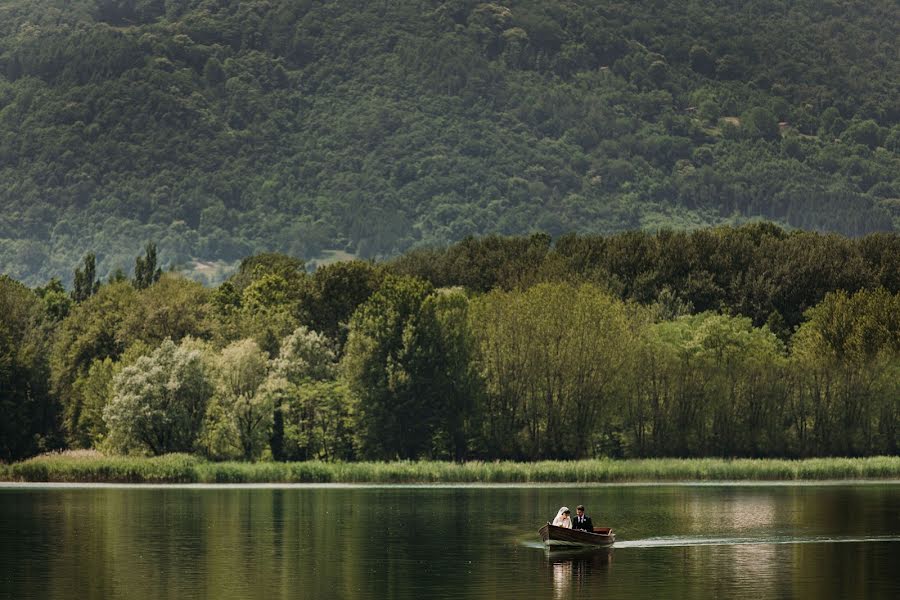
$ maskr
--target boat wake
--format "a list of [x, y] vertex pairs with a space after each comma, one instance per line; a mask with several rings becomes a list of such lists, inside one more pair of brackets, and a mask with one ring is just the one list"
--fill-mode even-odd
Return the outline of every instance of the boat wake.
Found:
[[900, 536], [880, 536], [860, 537], [838, 536], [818, 536], [804, 537], [782, 536], [760, 537], [699, 537], [671, 536], [669, 537], [659, 537], [636, 540], [617, 541], [614, 546], [617, 549], [698, 546], [747, 545], [813, 544], [852, 543], [893, 542], [900, 542]]

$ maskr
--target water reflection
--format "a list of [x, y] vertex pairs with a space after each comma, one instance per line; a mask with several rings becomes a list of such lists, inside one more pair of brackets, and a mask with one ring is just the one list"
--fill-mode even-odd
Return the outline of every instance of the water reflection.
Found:
[[558, 599], [570, 597], [573, 591], [582, 592], [596, 586], [595, 578], [599, 578], [610, 570], [613, 559], [613, 550], [609, 548], [573, 549], [552, 547], [545, 550], [546, 559], [552, 570], [553, 579], [554, 597]]
[[579, 501], [603, 509], [598, 521], [614, 526], [619, 537], [614, 549], [544, 549], [535, 530], [573, 491], [549, 488], [151, 489], [0, 489], [0, 599], [130, 598], [317, 600], [324, 598], [373, 599], [491, 599], [719, 597], [753, 600], [761, 598], [900, 598], [900, 584], [895, 567], [900, 561], [900, 484], [878, 486], [638, 487], [586, 487], [577, 491]]
[[758, 490], [742, 490], [741, 493], [726, 493], [721, 496], [699, 495], [692, 497], [686, 512], [692, 522], [723, 531], [763, 531], [774, 523], [777, 517], [775, 499], [770, 495], [762, 493]]
[[778, 576], [783, 570], [777, 568], [778, 548], [772, 545], [759, 545], [752, 542], [763, 541], [770, 537], [779, 518], [778, 504], [781, 500], [762, 488], [740, 489], [723, 488], [716, 494], [693, 494], [688, 497], [685, 516], [695, 530], [704, 533], [694, 541], [703, 544], [725, 534], [732, 535], [725, 544], [686, 550], [684, 555], [698, 564], [708, 565], [708, 571], [716, 573], [716, 577], [706, 583], [713, 586], [715, 595], [729, 597], [748, 586], [757, 590], [760, 598], [771, 597], [780, 597]]
[[776, 569], [774, 569], [778, 554], [783, 549], [776, 545], [763, 544], [755, 545], [737, 545], [729, 547], [731, 555], [731, 561], [734, 566], [736, 578], [761, 583], [766, 581]]

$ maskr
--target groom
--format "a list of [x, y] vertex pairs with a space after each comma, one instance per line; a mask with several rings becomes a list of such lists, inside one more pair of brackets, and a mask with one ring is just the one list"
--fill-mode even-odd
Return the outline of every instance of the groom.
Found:
[[585, 515], [585, 510], [583, 505], [578, 505], [576, 508], [576, 515], [572, 520], [572, 528], [575, 529], [585, 530], [593, 533], [593, 524], [591, 518]]

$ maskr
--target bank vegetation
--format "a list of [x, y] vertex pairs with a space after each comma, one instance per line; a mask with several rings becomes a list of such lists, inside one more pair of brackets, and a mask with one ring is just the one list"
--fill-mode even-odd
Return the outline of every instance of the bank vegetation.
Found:
[[300, 260], [277, 254], [248, 257], [234, 276], [213, 290], [157, 268], [152, 246], [138, 261], [135, 277], [99, 281], [89, 256], [75, 274], [75, 289], [66, 292], [57, 282], [36, 290], [0, 277], [0, 457], [8, 462], [49, 450], [89, 448], [137, 457], [187, 453], [212, 461], [334, 462], [375, 461], [526, 461], [610, 458], [794, 458], [897, 455], [900, 438], [900, 254], [897, 236], [871, 236], [857, 240], [782, 230], [763, 224], [740, 228], [596, 237], [483, 238], [446, 248], [411, 253], [389, 263], [347, 262], [307, 272]]
[[759, 481], [892, 480], [900, 479], [900, 457], [840, 458], [794, 460], [768, 459], [632, 459], [628, 460], [596, 459], [576, 461], [543, 461], [527, 463], [506, 461], [457, 463], [436, 461], [356, 462], [211, 462], [192, 455], [174, 454], [152, 457], [106, 456], [96, 452], [72, 451], [44, 455], [11, 465], [0, 471], [0, 480], [32, 482], [101, 483], [273, 483], [448, 484], [585, 483]]

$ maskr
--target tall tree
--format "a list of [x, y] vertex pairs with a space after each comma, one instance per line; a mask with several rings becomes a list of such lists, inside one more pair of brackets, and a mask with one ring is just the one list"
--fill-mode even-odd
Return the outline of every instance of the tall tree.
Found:
[[74, 276], [74, 281], [72, 295], [74, 301], [80, 303], [85, 301], [99, 290], [100, 282], [96, 274], [96, 258], [93, 252], [85, 255], [82, 268], [76, 268]]
[[189, 336], [202, 339], [211, 337], [211, 323], [209, 319], [211, 291], [199, 283], [174, 273], [167, 273], [154, 285], [139, 292], [134, 302], [130, 307], [122, 325], [122, 335], [127, 341], [140, 340], [152, 345], [157, 345], [165, 339], [170, 338], [177, 343], [183, 338]]
[[359, 417], [361, 445], [364, 455], [371, 458], [417, 458], [430, 452], [431, 436], [435, 428], [436, 414], [433, 395], [428, 392], [430, 370], [438, 366], [422, 362], [434, 357], [419, 355], [425, 341], [420, 334], [422, 304], [431, 292], [429, 284], [415, 278], [388, 276], [381, 287], [352, 317], [343, 366], [350, 388], [359, 399]]
[[55, 445], [57, 408], [49, 388], [49, 374], [47, 338], [41, 329], [44, 313], [41, 300], [23, 285], [5, 276], [0, 276], [0, 416], [0, 460], [8, 461], [18, 459], [41, 450], [51, 449]]
[[433, 394], [437, 420], [433, 450], [437, 457], [459, 460], [467, 459], [471, 439], [474, 435], [472, 422], [474, 410], [482, 396], [482, 382], [476, 371], [474, 335], [471, 328], [469, 300], [461, 289], [443, 289], [427, 297], [422, 307], [421, 344], [430, 346], [427, 352], [422, 352], [429, 364], [423, 365], [425, 371], [429, 373], [429, 388], [424, 392]]
[[173, 452], [192, 452], [203, 422], [208, 402], [213, 392], [213, 385], [204, 359], [200, 350], [187, 344], [178, 345], [167, 339], [156, 350], [134, 362], [115, 377], [113, 398], [102, 412], [109, 431], [110, 444], [117, 449], [147, 451], [155, 455]]
[[893, 295], [882, 289], [850, 294], [841, 291], [828, 294], [821, 303], [808, 311], [809, 320], [801, 326], [793, 340], [791, 357], [796, 381], [796, 416], [793, 421], [798, 436], [803, 433], [803, 452], [818, 455], [829, 454], [850, 455], [897, 452], [898, 440], [897, 373], [900, 366], [900, 294]]
[[148, 288], [159, 280], [162, 274], [161, 268], [157, 266], [157, 248], [156, 244], [151, 242], [146, 245], [144, 257], [138, 256], [135, 261], [135, 266], [133, 284], [136, 289], [141, 290]]
[[209, 408], [204, 426], [204, 436], [210, 454], [217, 457], [227, 457], [235, 454], [245, 460], [254, 460], [260, 457], [270, 438], [273, 410], [270, 394], [261, 393], [261, 388], [267, 377], [268, 357], [252, 339], [235, 342], [223, 349], [215, 361], [215, 394]]
[[90, 445], [90, 436], [82, 419], [83, 399], [74, 385], [78, 378], [86, 375], [94, 360], [108, 358], [116, 361], [126, 349], [130, 341], [123, 330], [123, 325], [137, 299], [138, 294], [128, 282], [121, 282], [103, 286], [96, 294], [74, 307], [57, 328], [50, 355], [52, 388], [61, 405], [64, 429], [67, 441], [74, 447], [86, 447]]
[[355, 457], [353, 417], [356, 405], [346, 383], [337, 379], [338, 374], [334, 341], [326, 336], [301, 326], [282, 341], [278, 357], [272, 361], [272, 371], [263, 392], [274, 396], [274, 418], [272, 445], [273, 457], [300, 460], [317, 458], [334, 459], [349, 459]]
[[492, 292], [474, 303], [472, 328], [478, 344], [479, 369], [485, 379], [485, 402], [482, 409], [483, 438], [489, 455], [532, 459], [590, 456], [599, 436], [610, 431], [617, 411], [616, 402], [625, 364], [630, 351], [628, 322], [625, 305], [593, 285], [541, 284], [522, 292]]
[[306, 293], [303, 300], [304, 319], [311, 329], [318, 331], [338, 341], [341, 346], [346, 340], [348, 323], [355, 310], [377, 290], [384, 275], [383, 269], [371, 263], [360, 261], [345, 261], [319, 267], [307, 281]]

